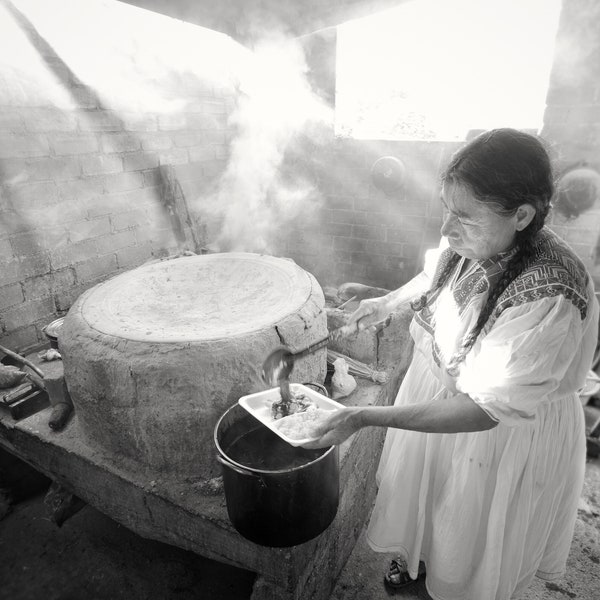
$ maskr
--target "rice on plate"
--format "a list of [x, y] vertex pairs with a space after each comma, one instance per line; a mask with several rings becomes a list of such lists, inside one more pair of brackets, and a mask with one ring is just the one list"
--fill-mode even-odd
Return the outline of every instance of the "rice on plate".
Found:
[[291, 439], [298, 440], [315, 438], [317, 429], [322, 422], [333, 412], [316, 407], [312, 407], [302, 412], [298, 412], [282, 418], [276, 421], [275, 425], [281, 433]]

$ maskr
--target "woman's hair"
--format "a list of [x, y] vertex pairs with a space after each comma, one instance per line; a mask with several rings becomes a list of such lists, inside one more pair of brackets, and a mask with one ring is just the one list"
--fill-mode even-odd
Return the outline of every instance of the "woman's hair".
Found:
[[[472, 347], [491, 314], [498, 299], [512, 281], [522, 273], [534, 253], [535, 238], [544, 225], [554, 191], [551, 161], [545, 148], [539, 138], [513, 129], [503, 128], [484, 132], [462, 148], [454, 155], [442, 176], [442, 184], [447, 183], [463, 186], [469, 190], [477, 200], [487, 205], [499, 215], [512, 216], [522, 204], [530, 204], [535, 210], [535, 216], [529, 225], [521, 231], [516, 232], [516, 251], [508, 263], [502, 275], [490, 291], [475, 325], [465, 336], [456, 354], [449, 359], [448, 370], [454, 371]], [[412, 307], [417, 311], [429, 304], [437, 291], [444, 286], [461, 257], [453, 251], [442, 272], [437, 275], [430, 290]]]

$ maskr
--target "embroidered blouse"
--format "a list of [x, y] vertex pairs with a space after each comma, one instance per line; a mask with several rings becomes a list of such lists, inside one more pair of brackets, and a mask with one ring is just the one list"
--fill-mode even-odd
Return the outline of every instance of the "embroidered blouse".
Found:
[[[549, 229], [544, 228], [538, 235], [533, 256], [522, 273], [501, 294], [488, 321], [454, 377], [448, 375], [446, 365], [457, 350], [463, 338], [474, 326], [491, 289], [503, 274], [515, 250], [481, 261], [473, 261], [463, 273], [465, 259], [460, 259], [444, 287], [436, 293], [429, 306], [416, 313], [413, 326], [422, 328], [424, 335], [418, 337], [417, 348], [431, 356], [433, 372], [447, 385], [468, 394], [493, 418], [513, 425], [535, 417], [537, 403], [575, 392], [583, 386], [590, 365], [580, 356], [591, 356], [590, 348], [595, 346], [598, 333], [598, 304], [594, 296], [593, 285], [583, 264], [570, 248]], [[440, 251], [432, 281], [436, 281], [453, 254], [449, 248]]]

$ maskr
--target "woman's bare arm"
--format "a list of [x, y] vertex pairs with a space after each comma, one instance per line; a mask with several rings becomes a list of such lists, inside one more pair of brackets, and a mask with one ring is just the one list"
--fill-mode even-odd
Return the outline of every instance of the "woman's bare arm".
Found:
[[316, 441], [305, 446], [312, 448], [325, 447], [342, 443], [351, 435], [363, 427], [372, 426], [387, 427], [431, 433], [451, 433], [483, 431], [493, 428], [498, 424], [466, 394], [459, 393], [446, 397], [428, 402], [409, 405], [384, 407], [378, 406], [356, 407], [348, 407], [335, 412], [317, 431], [320, 436]]

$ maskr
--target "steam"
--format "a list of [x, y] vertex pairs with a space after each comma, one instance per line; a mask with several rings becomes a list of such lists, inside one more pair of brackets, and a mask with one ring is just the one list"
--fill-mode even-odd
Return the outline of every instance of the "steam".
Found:
[[229, 162], [219, 182], [218, 188], [207, 200], [203, 198], [198, 201], [223, 223], [215, 242], [218, 251], [246, 251], [272, 253], [273, 239], [285, 230], [286, 224], [300, 213], [309, 211], [318, 199], [318, 192], [312, 182], [295, 171], [282, 171], [285, 155], [292, 147], [297, 136], [310, 130], [311, 124], [331, 122], [330, 110], [312, 90], [306, 78], [307, 69], [302, 48], [297, 40], [270, 40], [263, 42], [247, 55], [242, 63], [238, 102], [230, 120], [235, 136], [231, 144]]

